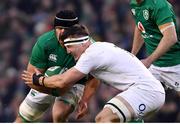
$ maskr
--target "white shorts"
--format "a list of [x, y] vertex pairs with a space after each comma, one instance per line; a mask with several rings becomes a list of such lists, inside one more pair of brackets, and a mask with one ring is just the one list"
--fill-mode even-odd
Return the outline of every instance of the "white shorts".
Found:
[[75, 107], [78, 103], [79, 99], [82, 97], [84, 89], [84, 85], [79, 84], [75, 84], [67, 93], [66, 92], [63, 96], [57, 97], [50, 95], [39, 92], [33, 89], [31, 89], [29, 93], [21, 104], [19, 108], [19, 113], [21, 117], [27, 121], [32, 122], [38, 120], [49, 107], [53, 104], [55, 100], [58, 101], [63, 101], [70, 104]]
[[105, 108], [107, 107], [112, 110], [112, 112], [117, 114], [120, 119], [121, 122], [128, 122], [135, 119], [142, 119], [143, 117], [144, 116], [152, 112], [159, 110], [163, 105], [165, 101], [165, 93], [160, 92], [156, 91], [148, 90], [141, 89], [137, 87], [132, 87], [127, 90], [119, 94], [115, 97], [114, 97], [109, 101], [108, 101], [104, 107]]
[[152, 74], [161, 82], [167, 87], [173, 89], [177, 91], [180, 91], [180, 63], [179, 65], [168, 67], [159, 67], [152, 65], [151, 65], [149, 69]]

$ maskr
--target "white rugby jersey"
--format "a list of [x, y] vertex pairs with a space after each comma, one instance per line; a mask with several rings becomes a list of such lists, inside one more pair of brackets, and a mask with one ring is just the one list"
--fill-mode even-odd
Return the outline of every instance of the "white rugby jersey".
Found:
[[96, 42], [92, 44], [91, 44], [81, 56], [77, 62], [75, 66], [76, 69], [81, 72], [85, 74], [89, 73], [96, 78], [101, 80], [110, 85], [118, 89], [123, 90], [127, 89], [131, 86], [137, 86], [143, 89], [158, 91], [163, 92], [164, 94], [164, 90], [162, 86], [158, 80], [156, 80], [146, 67], [132, 54], [118, 47], [111, 43], [103, 42]]

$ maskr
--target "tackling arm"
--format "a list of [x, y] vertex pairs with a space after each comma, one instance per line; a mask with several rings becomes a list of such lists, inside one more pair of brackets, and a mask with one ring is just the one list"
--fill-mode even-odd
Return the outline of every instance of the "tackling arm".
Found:
[[81, 118], [87, 113], [88, 109], [88, 105], [87, 105], [90, 100], [90, 99], [95, 93], [98, 87], [99, 87], [100, 81], [94, 78], [90, 78], [92, 79], [88, 80], [88, 82], [86, 83], [83, 95], [79, 103], [77, 111], [77, 115], [76, 118], [79, 119]]
[[[71, 86], [75, 83], [81, 79], [86, 76], [86, 75], [82, 73], [73, 67], [72, 68], [68, 70], [62, 74], [55, 75], [50, 77], [45, 77], [44, 79], [44, 83], [45, 87], [54, 88], [66, 88]], [[41, 82], [43, 82], [43, 78], [42, 76], [39, 80], [39, 82], [43, 83]]]

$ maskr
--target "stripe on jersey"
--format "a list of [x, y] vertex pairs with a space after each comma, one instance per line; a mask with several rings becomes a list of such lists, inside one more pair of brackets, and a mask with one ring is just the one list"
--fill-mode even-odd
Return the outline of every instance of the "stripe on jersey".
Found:
[[161, 31], [160, 29], [161, 33], [162, 33], [166, 30], [170, 28], [170, 27], [174, 27], [175, 26], [174, 22], [171, 22], [169, 25], [162, 27]]

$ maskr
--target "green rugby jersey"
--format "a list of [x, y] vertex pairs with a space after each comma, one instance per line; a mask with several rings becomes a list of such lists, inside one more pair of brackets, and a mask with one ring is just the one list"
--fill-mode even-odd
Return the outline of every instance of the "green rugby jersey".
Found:
[[31, 58], [30, 59], [30, 63], [38, 68], [47, 70], [46, 69], [53, 66], [59, 66], [69, 68], [75, 65], [75, 61], [73, 57], [74, 56], [72, 56], [66, 52], [66, 51], [59, 43], [55, 34], [55, 31], [53, 30], [50, 31], [40, 36], [37, 41], [32, 50]]
[[[168, 1], [166, 0], [143, 0], [143, 2], [139, 4], [137, 4], [136, 0], [131, 0], [130, 4], [132, 13], [134, 17], [136, 24], [138, 28], [141, 32], [143, 39], [144, 39], [147, 52], [148, 55], [150, 55], [157, 47], [160, 41], [163, 36], [158, 27], [159, 26], [166, 23], [170, 22], [174, 22], [176, 29], [177, 35], [178, 35], [176, 21], [174, 13], [172, 7]], [[170, 50], [157, 60], [154, 62], [152, 63], [155, 65], [161, 67], [173, 66], [179, 64], [180, 64], [180, 41], [179, 39], [180, 37], [178, 36], [178, 42], [170, 48]]]

